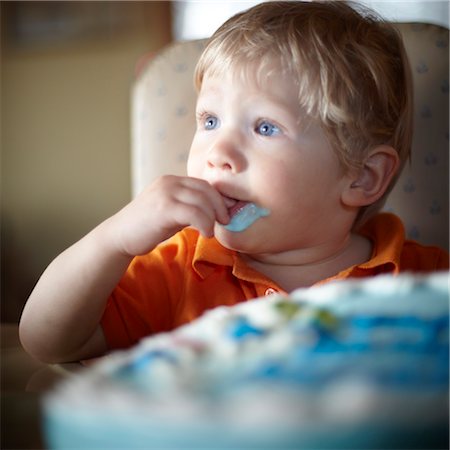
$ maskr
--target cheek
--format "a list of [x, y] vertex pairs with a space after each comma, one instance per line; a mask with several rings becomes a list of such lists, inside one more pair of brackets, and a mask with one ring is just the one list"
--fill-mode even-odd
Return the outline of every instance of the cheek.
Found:
[[308, 182], [308, 174], [304, 174], [301, 168], [301, 163], [291, 159], [273, 161], [272, 164], [266, 164], [264, 168], [264, 176], [262, 177], [261, 188], [265, 190], [268, 195], [272, 197], [277, 197], [279, 201], [283, 201], [286, 198], [294, 196], [303, 191]]
[[195, 175], [195, 171], [193, 161], [190, 155], [187, 162], [187, 175], [190, 177], [194, 177]]
[[188, 176], [193, 177], [199, 177], [199, 176], [201, 172], [201, 165], [199, 156], [194, 152], [191, 147], [188, 158], [187, 163], [187, 172]]
[[195, 134], [190, 148], [187, 163], [187, 172], [188, 176], [200, 178], [203, 173], [205, 163], [206, 153], [206, 145], [200, 137], [196, 134]]
[[292, 165], [286, 165], [278, 170], [274, 170], [271, 174], [267, 176], [265, 184], [261, 186], [266, 195], [267, 206], [278, 210], [289, 216], [292, 215], [293, 210], [308, 214], [317, 209], [317, 205], [320, 198], [328, 195], [327, 190], [321, 180], [321, 176], [313, 170], [302, 170], [302, 163], [293, 162]]

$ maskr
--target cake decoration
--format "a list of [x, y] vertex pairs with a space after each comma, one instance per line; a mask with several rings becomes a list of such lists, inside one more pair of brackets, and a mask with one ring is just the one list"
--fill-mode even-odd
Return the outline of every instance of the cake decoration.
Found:
[[288, 296], [275, 295], [228, 307], [220, 307], [208, 312], [195, 321], [172, 332], [149, 337], [132, 349], [111, 354], [93, 367], [59, 385], [44, 401], [47, 443], [50, 449], [77, 448], [275, 449], [354, 448], [438, 448], [448, 442], [449, 342], [449, 275], [444, 273], [421, 277], [409, 275], [376, 277], [360, 281], [344, 281], [295, 291]]

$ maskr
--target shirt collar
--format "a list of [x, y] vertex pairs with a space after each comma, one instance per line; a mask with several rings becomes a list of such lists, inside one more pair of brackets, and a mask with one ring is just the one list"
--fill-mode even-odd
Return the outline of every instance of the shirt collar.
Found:
[[364, 224], [358, 233], [371, 241], [373, 246], [371, 258], [365, 262], [348, 268], [334, 276], [315, 283], [317, 285], [324, 284], [331, 281], [346, 279], [352, 277], [371, 276], [380, 273], [389, 273], [398, 274], [400, 270], [401, 256], [403, 247], [405, 240], [405, 232], [404, 227], [400, 219], [395, 215], [388, 213], [379, 213]]
[[199, 235], [194, 255], [192, 262], [192, 266], [195, 272], [203, 279], [211, 275], [218, 266], [224, 266], [231, 267], [234, 276], [241, 280], [248, 281], [255, 284], [269, 286], [274, 286], [277, 290], [281, 291], [280, 287], [266, 276], [247, 265], [236, 251], [230, 250], [224, 247], [214, 238], [205, 238]]
[[360, 231], [361, 235], [371, 240], [373, 247], [372, 258], [368, 261], [357, 266], [362, 269], [373, 269], [382, 266], [389, 265], [394, 269], [392, 273], [398, 273], [400, 270], [400, 262], [402, 250], [405, 242], [405, 229], [400, 219], [395, 215], [388, 213], [380, 213], [375, 216], [366, 223]]
[[199, 234], [198, 238], [192, 263], [192, 267], [200, 277], [204, 279], [214, 271], [216, 266], [227, 266], [232, 267], [236, 258], [236, 252], [225, 248], [214, 238], [206, 238], [200, 235]]

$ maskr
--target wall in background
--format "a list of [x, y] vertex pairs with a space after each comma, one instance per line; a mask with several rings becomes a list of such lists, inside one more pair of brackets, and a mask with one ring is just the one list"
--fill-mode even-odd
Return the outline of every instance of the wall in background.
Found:
[[130, 90], [135, 77], [136, 65], [142, 56], [156, 51], [171, 41], [171, 2], [114, 2], [1, 2], [2, 36], [1, 59], [1, 257], [1, 289], [2, 321], [17, 322], [24, 303], [40, 274], [56, 255], [130, 200]]
[[[198, 39], [209, 37], [223, 22], [234, 14], [264, 1], [265, 0], [239, 0], [235, 1], [219, 0], [214, 1], [208, 0], [182, 0], [174, 2], [174, 12], [173, 31], [175, 40]], [[432, 23], [449, 27], [449, 0], [353, 0], [370, 7], [389, 20], [399, 22], [407, 22], [416, 21]]]

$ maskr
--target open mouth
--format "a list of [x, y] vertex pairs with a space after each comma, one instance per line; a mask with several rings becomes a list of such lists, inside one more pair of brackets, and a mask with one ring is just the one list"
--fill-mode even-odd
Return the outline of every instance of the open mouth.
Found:
[[260, 207], [253, 203], [248, 201], [239, 200], [226, 196], [222, 194], [226, 206], [230, 217], [230, 222], [225, 227], [228, 231], [239, 232], [244, 231], [260, 218], [268, 216], [271, 212], [264, 208]]
[[232, 218], [250, 203], [247, 201], [240, 200], [229, 197], [222, 195], [225, 205], [227, 208], [230, 219]]

